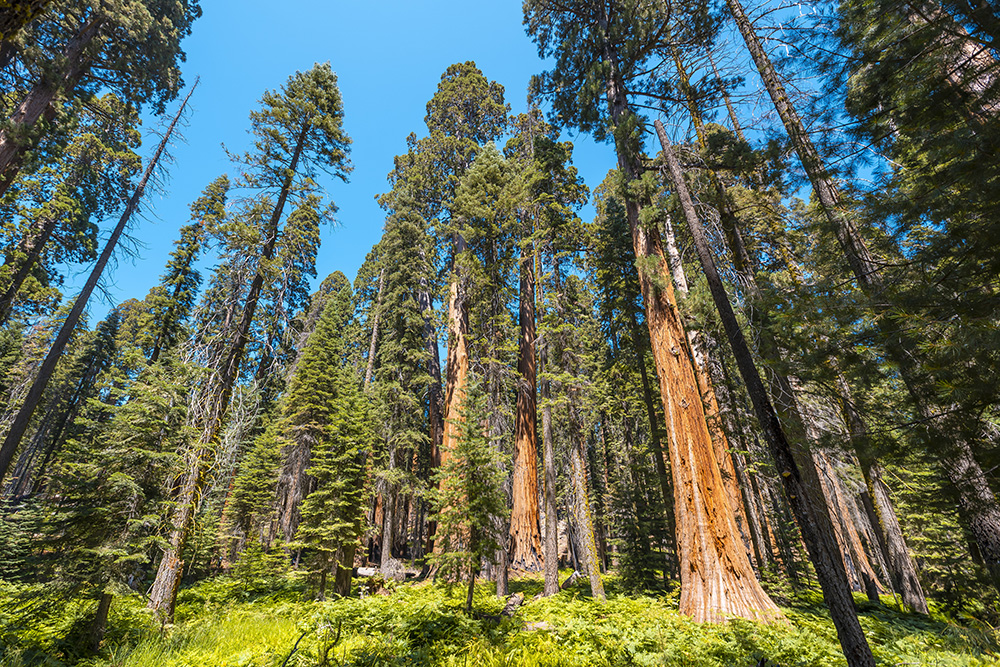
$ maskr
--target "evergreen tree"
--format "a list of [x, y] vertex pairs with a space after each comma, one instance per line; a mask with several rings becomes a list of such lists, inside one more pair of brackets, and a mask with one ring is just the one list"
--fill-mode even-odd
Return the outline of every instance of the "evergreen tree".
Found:
[[438, 524], [439, 546], [430, 560], [439, 565], [442, 574], [452, 577], [468, 576], [466, 612], [471, 612], [475, 580], [483, 560], [493, 562], [500, 547], [500, 540], [506, 531], [499, 530], [496, 518], [507, 513], [507, 499], [503, 490], [504, 474], [497, 447], [488, 434], [488, 418], [485, 407], [485, 399], [478, 378], [472, 377], [460, 409], [459, 420], [455, 427], [458, 434], [452, 454], [436, 473], [439, 489], [434, 495], [435, 518]]
[[[315, 481], [315, 488], [301, 504], [301, 518], [294, 540], [309, 552], [313, 572], [318, 575], [317, 599], [325, 599], [327, 573], [350, 570], [354, 564], [345, 560], [344, 555], [362, 535], [366, 458], [371, 446], [371, 425], [366, 403], [362, 397], [357, 371], [346, 364], [345, 353], [344, 327], [354, 314], [350, 286], [346, 285], [337, 295], [330, 299], [303, 353], [283, 404], [280, 437], [286, 442], [307, 444], [310, 452], [308, 473]], [[348, 594], [350, 578], [346, 587], [335, 591], [340, 595]]]

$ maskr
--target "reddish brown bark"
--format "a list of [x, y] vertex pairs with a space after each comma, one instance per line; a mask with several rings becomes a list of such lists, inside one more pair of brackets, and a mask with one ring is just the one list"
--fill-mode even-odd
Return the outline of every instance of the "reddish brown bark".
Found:
[[534, 255], [533, 248], [526, 247], [521, 250], [519, 319], [520, 331], [518, 371], [518, 387], [515, 422], [515, 445], [512, 481], [512, 507], [510, 525], [511, 545], [510, 566], [516, 570], [536, 572], [542, 569], [542, 554], [539, 515], [539, 496], [537, 462], [537, 418], [535, 341], [536, 337]]

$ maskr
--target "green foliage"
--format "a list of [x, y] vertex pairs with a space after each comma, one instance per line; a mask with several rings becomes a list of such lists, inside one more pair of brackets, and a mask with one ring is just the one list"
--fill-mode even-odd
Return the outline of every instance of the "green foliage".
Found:
[[[833, 625], [814, 601], [785, 610], [789, 624], [768, 625], [738, 620], [722, 625], [698, 625], [676, 612], [676, 598], [611, 595], [601, 606], [573, 590], [526, 603], [512, 619], [478, 618], [462, 613], [463, 596], [449, 585], [401, 585], [392, 594], [342, 599], [325, 603], [280, 601], [220, 602], [206, 607], [163, 635], [149, 624], [143, 637], [135, 632], [142, 626], [125, 616], [113, 618], [109, 632], [120, 632], [121, 642], [87, 664], [93, 667], [143, 667], [154, 664], [164, 667], [278, 667], [291, 654], [288, 665], [303, 667], [318, 665], [324, 653], [332, 665], [466, 665], [583, 666], [668, 665], [703, 667], [753, 666], [764, 660], [782, 666], [837, 667], [843, 666]], [[881, 664], [978, 667], [996, 663], [996, 645], [976, 629], [862, 605], [861, 622]], [[485, 584], [476, 588], [476, 607], [497, 614], [502, 603]], [[530, 597], [541, 585], [539, 580], [512, 581], [512, 586]], [[51, 617], [42, 633], [52, 633], [61, 621]], [[14, 665], [9, 650], [3, 664]], [[3, 615], [6, 629], [12, 617]], [[59, 608], [68, 618], [70, 609]]]
[[498, 532], [498, 519], [501, 526], [508, 513], [506, 496], [503, 490], [504, 477], [496, 444], [486, 429], [488, 424], [482, 388], [470, 372], [467, 390], [454, 423], [458, 434], [457, 441], [447, 460], [435, 474], [439, 488], [433, 496], [433, 501], [440, 552], [431, 556], [431, 560], [441, 566], [442, 573], [454, 577], [473, 577], [478, 573], [481, 560], [493, 562], [502, 536]]
[[232, 577], [240, 583], [244, 593], [257, 593], [273, 588], [278, 581], [286, 574], [289, 568], [289, 561], [280, 543], [272, 545], [269, 549], [263, 548], [258, 538], [254, 535], [240, 554], [232, 570]]

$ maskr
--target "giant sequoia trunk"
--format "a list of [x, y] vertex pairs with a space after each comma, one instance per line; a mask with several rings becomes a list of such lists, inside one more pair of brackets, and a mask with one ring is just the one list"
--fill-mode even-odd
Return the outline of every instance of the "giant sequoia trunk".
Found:
[[87, 305], [90, 298], [115, 250], [119, 240], [137, 209], [149, 180], [157, 166], [165, 148], [196, 86], [197, 81], [188, 94], [164, 135], [109, 238], [87, 280], [77, 297], [56, 338], [41, 365], [37, 375], [12, 423], [0, 450], [0, 483], [4, 477], [27, 429], [60, 358], [68, 343]]
[[846, 658], [850, 667], [874, 667], [875, 662], [858, 620], [842, 559], [820, 534], [830, 523], [828, 515], [823, 522], [826, 507], [818, 506], [807, 490], [793, 451], [765, 389], [712, 257], [704, 230], [696, 213], [679, 165], [668, 142], [664, 141], [664, 151], [670, 175], [722, 323], [776, 466], [782, 478], [788, 502], [794, 513], [816, 571]]
[[813, 187], [821, 208], [833, 230], [858, 284], [869, 299], [889, 357], [896, 364], [909, 393], [925, 424], [925, 440], [942, 449], [939, 458], [942, 468], [958, 494], [961, 517], [975, 540], [993, 577], [994, 585], [1000, 589], [1000, 508], [962, 428], [946, 419], [951, 407], [938, 405], [934, 380], [922, 371], [919, 344], [886, 316], [891, 309], [881, 271], [852, 221], [843, 213], [838, 191], [832, 178], [804, 127], [739, 0], [727, 0], [727, 4], [761, 77]]
[[510, 567], [516, 570], [535, 572], [542, 568], [542, 555], [539, 518], [539, 496], [537, 462], [537, 434], [536, 365], [535, 346], [536, 332], [535, 309], [535, 255], [533, 247], [527, 246], [521, 249], [519, 320], [520, 330], [518, 372], [518, 387], [515, 423], [515, 446], [512, 482], [512, 507], [510, 523], [511, 546]]
[[[772, 620], [780, 616], [779, 610], [759, 585], [747, 556], [725, 489], [708, 428], [695, 374], [686, 352], [687, 338], [677, 310], [673, 289], [657, 231], [639, 224], [638, 203], [627, 197], [626, 210], [637, 260], [642, 266], [639, 279], [667, 423], [674, 488], [677, 544], [681, 573], [680, 611], [700, 621], [721, 621], [732, 616], [756, 619]], [[607, 68], [606, 95], [611, 118], [616, 125], [623, 125], [631, 115], [613, 46], [605, 41], [602, 57]], [[619, 166], [629, 181], [637, 179], [641, 171], [635, 157], [629, 154], [624, 137], [615, 137]]]
[[[208, 468], [227, 416], [234, 388], [249, 340], [251, 327], [262, 292], [265, 275], [265, 264], [273, 258], [279, 234], [279, 224], [311, 126], [308, 120], [303, 122], [276, 202], [269, 221], [258, 267], [248, 291], [243, 311], [235, 329], [234, 338], [207, 396], [207, 407], [200, 421], [200, 432], [198, 440], [185, 455], [185, 471], [182, 476], [171, 521], [172, 528], [168, 540], [168, 547], [161, 560], [147, 606], [167, 621], [172, 620], [177, 593], [180, 584], [183, 566], [182, 555], [203, 491], [205, 473]], [[303, 458], [308, 463], [308, 454]]]
[[[467, 378], [469, 370], [469, 332], [468, 305], [466, 300], [464, 271], [461, 265], [460, 255], [465, 252], [467, 247], [464, 237], [456, 233], [454, 247], [454, 273], [449, 294], [448, 318], [449, 334], [444, 406], [442, 442], [435, 462], [439, 468], [446, 465], [456, 447], [460, 432], [461, 412], [467, 389]], [[434, 553], [440, 553], [440, 541], [434, 545]], [[442, 480], [440, 485], [446, 485], [448, 480]]]

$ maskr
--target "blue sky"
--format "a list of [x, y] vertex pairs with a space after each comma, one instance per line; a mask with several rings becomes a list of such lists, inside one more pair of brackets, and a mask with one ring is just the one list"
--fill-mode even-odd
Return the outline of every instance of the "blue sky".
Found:
[[[159, 277], [180, 226], [188, 222], [188, 204], [220, 173], [236, 174], [221, 145], [238, 152], [248, 146], [248, 114], [265, 90], [278, 88], [294, 71], [307, 69], [317, 62], [329, 61], [337, 73], [345, 107], [345, 126], [353, 140], [352, 157], [354, 168], [349, 184], [333, 181], [324, 184], [339, 208], [337, 227], [324, 231], [317, 267], [318, 278], [340, 269], [352, 279], [369, 249], [380, 238], [384, 217], [373, 197], [387, 189], [386, 175], [392, 167], [393, 156], [404, 151], [408, 132], [424, 135], [425, 104], [435, 91], [442, 72], [452, 63], [473, 59], [486, 76], [503, 84], [514, 114], [524, 110], [529, 77], [547, 68], [522, 28], [521, 4], [515, 0], [491, 0], [469, 3], [427, 0], [370, 3], [287, 0], [276, 13], [274, 3], [260, 0], [203, 0], [204, 14], [185, 43], [188, 59], [183, 72], [188, 83], [201, 76], [183, 141], [175, 141], [171, 150], [174, 161], [160, 191], [147, 194], [145, 217], [133, 229], [133, 235], [143, 243], [135, 260], [124, 259], [107, 281], [110, 298], [116, 303], [131, 297], [142, 298]], [[575, 163], [589, 187], [596, 186], [615, 163], [613, 148], [576, 135]], [[104, 315], [110, 304], [91, 303], [91, 322]], [[142, 154], [151, 154], [156, 139], [147, 136]], [[147, 130], [158, 123], [147, 120]]]

